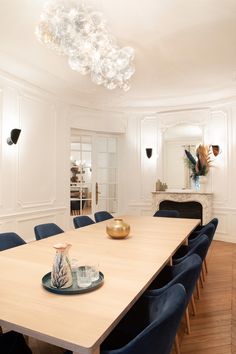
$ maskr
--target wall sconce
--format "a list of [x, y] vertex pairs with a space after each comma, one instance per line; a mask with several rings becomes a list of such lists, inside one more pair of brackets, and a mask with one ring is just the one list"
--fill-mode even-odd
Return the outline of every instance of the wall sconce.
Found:
[[211, 145], [212, 151], [215, 157], [219, 155], [221, 152], [220, 146], [218, 145]]
[[13, 143], [16, 144], [20, 135], [21, 131], [20, 129], [15, 129], [11, 130], [10, 138], [9, 136], [7, 139], [7, 143], [8, 145], [12, 145]]
[[148, 158], [151, 158], [152, 154], [152, 148], [146, 148], [146, 154]]

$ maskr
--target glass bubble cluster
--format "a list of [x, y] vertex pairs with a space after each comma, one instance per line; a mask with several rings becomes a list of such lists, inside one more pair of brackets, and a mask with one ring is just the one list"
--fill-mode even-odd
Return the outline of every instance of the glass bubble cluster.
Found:
[[39, 40], [48, 47], [56, 51], [62, 55], [68, 56], [68, 62], [71, 69], [75, 70], [84, 75], [90, 74], [92, 81], [98, 85], [103, 85], [108, 89], [115, 89], [117, 86], [127, 92], [130, 87], [129, 80], [136, 70], [133, 63], [134, 57], [134, 49], [130, 47], [119, 47], [115, 39], [108, 30], [106, 21], [101, 13], [93, 10], [84, 4], [78, 4], [77, 1], [66, 1], [54, 0], [46, 3], [40, 18], [40, 21], [36, 28], [36, 35]]

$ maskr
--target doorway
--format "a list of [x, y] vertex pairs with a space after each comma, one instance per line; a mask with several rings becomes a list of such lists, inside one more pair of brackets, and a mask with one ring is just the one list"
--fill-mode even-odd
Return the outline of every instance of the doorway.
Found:
[[81, 215], [87, 215], [92, 216], [96, 211], [105, 210], [111, 213], [116, 213], [118, 209], [118, 136], [114, 135], [88, 132], [73, 129], [71, 133], [71, 145], [70, 168], [70, 203], [72, 216]]

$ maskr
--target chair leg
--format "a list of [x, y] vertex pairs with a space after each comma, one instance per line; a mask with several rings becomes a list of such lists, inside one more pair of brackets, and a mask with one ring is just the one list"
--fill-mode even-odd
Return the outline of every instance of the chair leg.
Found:
[[190, 334], [191, 332], [190, 325], [189, 314], [188, 305], [185, 311], [185, 318], [186, 322], [187, 334]]
[[198, 279], [196, 283], [197, 297], [198, 300], [200, 300], [200, 292], [199, 279]]
[[180, 354], [179, 340], [178, 335], [179, 334], [176, 334], [175, 339], [175, 348], [176, 354]]
[[191, 301], [192, 310], [194, 317], [196, 314], [196, 309], [194, 297], [192, 294], [191, 298], [190, 302]]
[[202, 278], [203, 282], [205, 282], [205, 278], [204, 267], [202, 267], [201, 274], [202, 274]]
[[203, 262], [206, 274], [208, 273], [208, 268], [206, 259], [205, 257]]
[[204, 283], [203, 282], [202, 271], [200, 274], [200, 283], [202, 288], [204, 288]]

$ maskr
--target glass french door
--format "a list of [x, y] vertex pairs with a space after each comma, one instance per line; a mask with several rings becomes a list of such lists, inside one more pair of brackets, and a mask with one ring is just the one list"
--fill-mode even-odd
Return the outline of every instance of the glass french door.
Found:
[[106, 210], [112, 213], [116, 213], [118, 206], [118, 171], [117, 152], [118, 138], [115, 136], [81, 132], [73, 129], [71, 141], [70, 192], [70, 197], [71, 215], [89, 215], [93, 216], [94, 212], [101, 210]]
[[77, 135], [73, 137], [71, 144], [71, 165], [70, 169], [71, 173], [70, 180], [70, 199], [71, 215], [86, 215], [91, 214], [92, 202], [92, 138], [88, 135]]
[[95, 155], [95, 164], [96, 168], [95, 179], [95, 198], [94, 211], [105, 210], [111, 213], [116, 213], [118, 208], [118, 175], [117, 148], [117, 137], [111, 136], [96, 136], [96, 141], [95, 145], [96, 147], [94, 151]]

